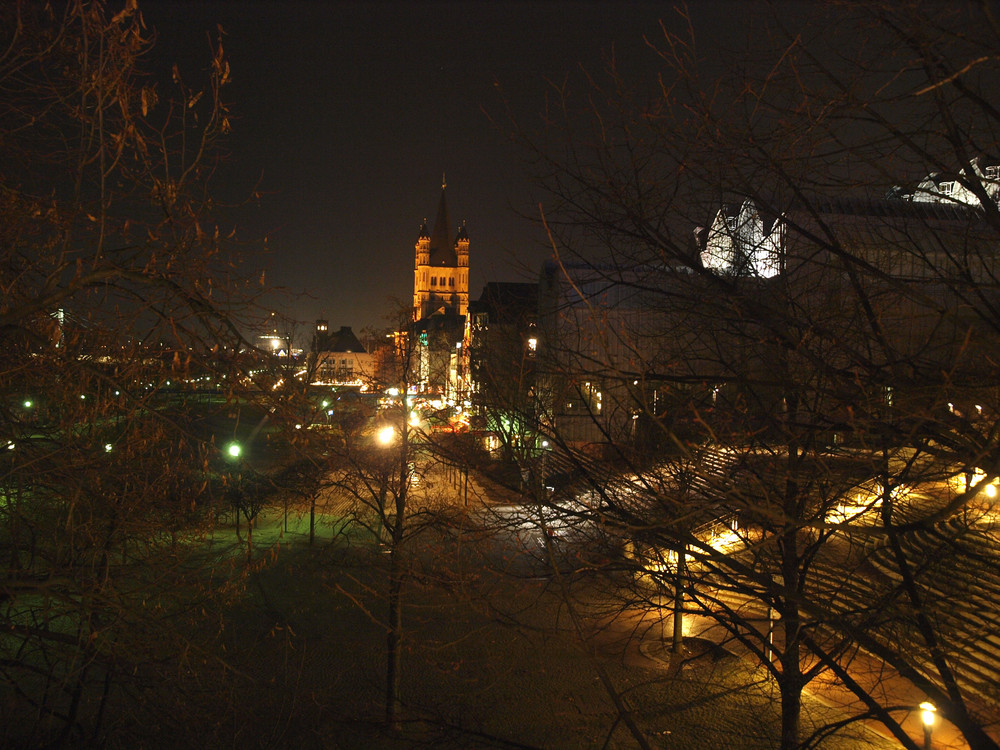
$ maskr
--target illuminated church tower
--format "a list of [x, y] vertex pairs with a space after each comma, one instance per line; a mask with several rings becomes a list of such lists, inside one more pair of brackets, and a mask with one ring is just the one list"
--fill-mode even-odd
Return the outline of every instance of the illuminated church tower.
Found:
[[442, 179], [440, 202], [432, 231], [428, 233], [426, 219], [421, 227], [415, 248], [412, 330], [417, 342], [417, 366], [414, 374], [414, 384], [419, 392], [440, 395], [453, 404], [464, 397], [468, 370], [469, 239], [464, 224], [453, 241], [445, 195], [446, 182]]
[[426, 222], [422, 225], [415, 247], [414, 291], [413, 300], [413, 320], [418, 321], [438, 313], [451, 314], [464, 317], [468, 313], [469, 255], [469, 239], [464, 224], [460, 229], [455, 240], [451, 240], [449, 217], [445, 195], [446, 184], [443, 179], [439, 206], [432, 232], [428, 233]]

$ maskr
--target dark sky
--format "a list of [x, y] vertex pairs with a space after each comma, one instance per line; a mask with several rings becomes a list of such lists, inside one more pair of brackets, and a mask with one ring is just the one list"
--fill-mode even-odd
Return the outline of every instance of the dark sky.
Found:
[[[660, 17], [676, 23], [670, 3], [459, 2], [166, 2], [151, 0], [141, 4], [146, 24], [158, 31], [157, 59], [177, 61], [187, 76], [208, 64], [207, 33], [221, 24], [234, 81], [227, 94], [236, 117], [220, 188], [230, 197], [249, 194], [257, 180], [265, 195], [258, 206], [238, 214], [238, 230], [245, 239], [268, 235], [268, 280], [288, 293], [268, 303], [310, 329], [316, 317], [356, 329], [384, 325], [394, 297], [410, 305], [414, 243], [422, 220], [435, 217], [443, 172], [454, 232], [464, 219], [470, 236], [471, 298], [476, 299], [485, 281], [534, 279], [547, 252], [541, 230], [515, 212], [534, 213], [539, 196], [528, 178], [519, 152], [483, 112], [502, 112], [495, 82], [500, 83], [521, 116], [536, 122], [548, 78], [558, 80], [581, 65], [595, 71], [613, 43], [620, 59], [649, 60], [641, 36], [657, 33]], [[711, 35], [747, 7], [743, 2], [694, 2], [696, 27]]]

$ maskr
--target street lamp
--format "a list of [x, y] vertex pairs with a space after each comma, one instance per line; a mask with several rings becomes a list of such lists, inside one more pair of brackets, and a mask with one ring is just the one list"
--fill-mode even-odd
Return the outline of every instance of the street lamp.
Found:
[[923, 701], [920, 705], [924, 734], [924, 750], [931, 750], [932, 746], [932, 733], [936, 718], [936, 707], [931, 701]]
[[383, 445], [389, 445], [395, 440], [395, 429], [391, 426], [385, 426], [380, 428], [377, 434], [378, 441]]
[[229, 444], [226, 450], [227, 455], [231, 458], [234, 459], [241, 457], [242, 449], [239, 443], [234, 442]]

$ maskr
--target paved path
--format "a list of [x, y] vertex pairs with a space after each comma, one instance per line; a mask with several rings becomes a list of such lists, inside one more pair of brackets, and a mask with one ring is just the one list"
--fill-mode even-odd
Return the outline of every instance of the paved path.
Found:
[[[414, 509], [447, 507], [472, 510], [523, 503], [523, 497], [475, 473], [470, 473], [467, 481], [464, 473], [439, 467], [422, 472], [411, 499]], [[917, 707], [924, 698], [909, 682], [893, 674], [878, 660], [862, 655], [854, 663], [852, 673], [866, 689], [872, 690], [882, 704], [913, 707], [902, 720], [904, 728], [918, 742], [922, 740], [923, 731]], [[309, 510], [299, 507], [290, 510], [287, 516], [279, 509], [271, 509], [258, 520], [254, 535], [257, 555], [263, 555], [281, 545], [308, 540]], [[672, 624], [668, 612], [658, 627], [635, 628], [635, 624], [618, 623], [619, 635], [629, 635], [630, 645], [624, 652], [629, 663], [639, 664], [644, 658], [667, 667], [669, 643], [662, 636], [671, 632]], [[860, 713], [863, 707], [848, 690], [826, 676], [809, 685], [808, 694], [826, 705], [840, 709], [850, 715]], [[317, 537], [320, 541], [333, 539], [337, 533], [336, 525], [329, 524], [329, 517], [347, 517], [356, 512], [356, 504], [344, 496], [328, 490], [318, 500], [318, 510], [323, 514], [323, 523], [317, 523]], [[688, 616], [685, 621], [685, 637], [717, 644], [750, 661], [752, 657], [731, 646], [731, 640], [723, 628], [707, 618]], [[967, 746], [956, 729], [946, 721], [940, 721], [933, 734], [933, 747], [939, 750], [964, 750]], [[873, 736], [895, 742], [886, 729], [875, 721], [865, 723]], [[993, 603], [1000, 607], [1000, 583], [998, 583]], [[223, 532], [219, 539], [228, 538], [232, 543], [232, 537]], [[994, 737], [1000, 738], [1000, 732], [994, 731]]]

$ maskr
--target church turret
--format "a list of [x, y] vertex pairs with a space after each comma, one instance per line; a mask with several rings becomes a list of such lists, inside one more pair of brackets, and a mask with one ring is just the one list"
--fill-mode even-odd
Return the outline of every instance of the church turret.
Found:
[[426, 217], [420, 228], [417, 241], [415, 245], [415, 268], [428, 265], [429, 261], [430, 243], [430, 235], [427, 229]]
[[457, 265], [462, 268], [468, 268], [469, 239], [464, 220], [456, 239], [455, 245], [457, 257]]

